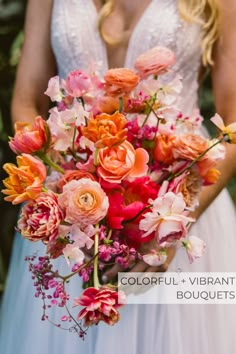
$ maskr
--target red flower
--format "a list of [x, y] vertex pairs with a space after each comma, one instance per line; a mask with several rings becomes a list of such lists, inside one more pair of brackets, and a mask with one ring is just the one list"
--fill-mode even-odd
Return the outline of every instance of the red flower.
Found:
[[84, 326], [90, 326], [99, 323], [101, 320], [110, 325], [114, 325], [118, 321], [120, 316], [117, 309], [123, 305], [118, 303], [118, 292], [108, 289], [109, 288], [98, 289], [91, 287], [84, 290], [79, 298], [74, 298], [74, 306], [85, 306], [85, 308], [80, 311], [77, 317], [78, 320], [84, 320]]

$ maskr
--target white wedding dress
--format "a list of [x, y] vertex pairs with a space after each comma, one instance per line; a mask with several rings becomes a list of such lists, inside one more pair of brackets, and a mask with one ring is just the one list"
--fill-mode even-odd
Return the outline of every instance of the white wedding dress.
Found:
[[[40, 320], [42, 312], [40, 300], [34, 298], [34, 289], [24, 256], [32, 254], [42, 246], [24, 240], [17, 234], [14, 244], [8, 281], [1, 313], [0, 354], [152, 354], [234, 354], [236, 349], [235, 327], [236, 323], [236, 305], [128, 305], [121, 310], [121, 321], [113, 327], [101, 324], [90, 329], [84, 342], [74, 334], [60, 330], [46, 322]], [[200, 40], [201, 30], [199, 25], [190, 25], [180, 19], [177, 9], [176, 0], [152, 0], [136, 26], [130, 39], [124, 66], [131, 68], [137, 56], [151, 47], [159, 45], [169, 47], [176, 53], [177, 62], [169, 76], [179, 74], [183, 77], [182, 109], [187, 114], [198, 105], [197, 91], [198, 87], [197, 81], [201, 54]], [[65, 77], [69, 71], [77, 68], [84, 69], [93, 61], [101, 63], [103, 72], [108, 68], [106, 49], [97, 30], [97, 12], [92, 0], [54, 0], [52, 19], [52, 44], [61, 77]], [[236, 271], [236, 220], [235, 209], [228, 194], [225, 189], [205, 212], [191, 230], [191, 234], [198, 235], [205, 240], [207, 247], [205, 255], [190, 266], [185, 254], [178, 252], [170, 267], [171, 270], [196, 271]], [[77, 276], [69, 286], [77, 297], [81, 289]]]

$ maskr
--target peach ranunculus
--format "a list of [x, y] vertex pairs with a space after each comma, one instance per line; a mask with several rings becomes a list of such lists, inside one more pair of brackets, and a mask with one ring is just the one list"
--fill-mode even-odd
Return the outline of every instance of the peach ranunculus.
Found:
[[95, 181], [96, 180], [94, 176], [90, 173], [86, 171], [74, 170], [66, 170], [64, 175], [57, 181], [57, 187], [61, 190], [62, 190], [64, 185], [73, 180], [79, 180], [83, 178], [88, 178]]
[[173, 150], [173, 145], [175, 138], [175, 136], [171, 135], [167, 135], [159, 134], [156, 136], [154, 152], [154, 157], [156, 161], [166, 164], [170, 164], [174, 162], [174, 158], [172, 150]]
[[35, 120], [33, 125], [25, 122], [19, 122], [15, 123], [15, 134], [13, 138], [10, 138], [9, 147], [10, 145], [11, 150], [17, 154], [22, 153], [30, 154], [36, 152], [45, 147], [47, 143], [48, 139], [48, 131], [46, 123], [41, 116], [36, 116]]
[[108, 198], [98, 182], [92, 180], [88, 178], [83, 178], [79, 180], [73, 180], [64, 185], [62, 194], [59, 195], [58, 199], [60, 207], [64, 210], [65, 214], [65, 221], [74, 224], [78, 224], [82, 227], [91, 224], [96, 224], [103, 219], [106, 215], [109, 205]]
[[30, 155], [26, 154], [22, 154], [21, 156], [17, 156], [17, 163], [18, 167], [11, 163], [6, 163], [3, 167], [5, 171], [9, 174], [9, 177], [4, 180], [3, 184], [7, 188], [1, 191], [8, 196], [4, 198], [7, 201], [12, 202], [12, 204], [18, 204], [31, 199], [36, 199], [42, 191], [43, 184], [46, 178], [46, 168], [42, 162], [36, 158]]
[[57, 236], [60, 223], [63, 219], [64, 215], [58, 204], [56, 196], [52, 193], [42, 193], [36, 200], [30, 201], [24, 205], [21, 211], [19, 219], [17, 225], [20, 232], [23, 237], [33, 242], [41, 240], [46, 241], [50, 241], [54, 240]]
[[185, 134], [175, 139], [174, 145], [173, 152], [174, 157], [177, 158], [184, 159], [192, 161], [194, 160], [208, 148], [208, 144], [206, 140], [206, 139], [199, 135], [191, 134]]
[[168, 70], [175, 62], [176, 61], [174, 53], [169, 49], [165, 47], [155, 47], [151, 49], [140, 55], [136, 60], [134, 66], [141, 78], [145, 78], [151, 75], [159, 75], [164, 73], [168, 71]]
[[138, 85], [139, 81], [139, 76], [133, 71], [129, 69], [125, 68], [114, 68], [116, 69], [111, 69], [107, 71], [104, 77], [105, 83], [105, 91], [108, 96], [120, 96], [128, 94]]
[[100, 149], [98, 153], [98, 161], [100, 165], [97, 170], [101, 178], [108, 182], [113, 183], [121, 183], [122, 180], [128, 177], [140, 177], [144, 176], [147, 172], [148, 167], [147, 165], [149, 158], [147, 151], [142, 148], [139, 148], [135, 150], [131, 143], [124, 141], [123, 143], [117, 146], [112, 148], [108, 148]]
[[113, 115], [111, 115], [104, 113], [98, 115], [94, 118], [90, 119], [87, 126], [82, 128], [82, 133], [85, 137], [94, 142], [96, 147], [98, 148], [111, 147], [117, 144], [121, 143], [126, 139], [127, 131], [126, 125], [127, 121], [124, 115], [116, 111]]

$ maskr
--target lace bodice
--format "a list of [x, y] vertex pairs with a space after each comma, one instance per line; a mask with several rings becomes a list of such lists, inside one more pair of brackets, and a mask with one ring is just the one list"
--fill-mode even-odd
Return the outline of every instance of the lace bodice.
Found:
[[[195, 24], [189, 24], [180, 18], [177, 7], [177, 0], [152, 0], [135, 27], [133, 32], [130, 38], [124, 65], [125, 67], [132, 68], [134, 62], [138, 55], [155, 46], [165, 46], [173, 50], [176, 54], [177, 60], [171, 72], [165, 75], [166, 79], [170, 79], [177, 74], [181, 75], [183, 79], [183, 86], [181, 108], [187, 113], [197, 106], [198, 98], [198, 75], [200, 63], [201, 51], [201, 29], [199, 25]], [[102, 63], [102, 71], [105, 72], [108, 68], [108, 64], [106, 47], [99, 34], [97, 27], [97, 10], [92, 0], [54, 0], [51, 27], [51, 40], [58, 67], [59, 75], [64, 78], [69, 71], [76, 69], [85, 69], [93, 62], [98, 62]]]

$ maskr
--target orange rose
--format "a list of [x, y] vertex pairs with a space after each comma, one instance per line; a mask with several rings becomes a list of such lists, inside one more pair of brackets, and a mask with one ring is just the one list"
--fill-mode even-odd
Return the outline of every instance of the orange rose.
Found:
[[45, 181], [46, 177], [46, 169], [43, 163], [39, 160], [27, 154], [22, 154], [21, 156], [17, 156], [17, 161], [18, 167], [11, 163], [6, 163], [3, 167], [10, 176], [3, 181], [4, 185], [7, 189], [2, 190], [2, 192], [8, 196], [4, 198], [7, 201], [12, 202], [12, 204], [18, 204], [31, 199], [36, 199], [42, 191], [43, 182]]
[[157, 135], [155, 142], [154, 155], [155, 160], [165, 164], [170, 164], [174, 162], [173, 149], [173, 145], [175, 138], [175, 136], [169, 135], [163, 135], [159, 134], [161, 135]]
[[124, 141], [123, 143], [117, 146], [112, 148], [108, 148], [100, 149], [98, 153], [98, 158], [100, 165], [98, 168], [98, 172], [101, 177], [106, 181], [112, 183], [120, 183], [124, 178], [129, 177], [141, 177], [145, 175], [148, 169], [147, 164], [149, 157], [147, 151], [142, 148], [134, 149], [132, 145], [128, 141]]
[[117, 112], [116, 111], [113, 115], [109, 115], [105, 113], [98, 115], [94, 118], [89, 120], [87, 127], [83, 127], [82, 130], [83, 135], [95, 143], [96, 148], [112, 147], [116, 144], [122, 143], [125, 139], [127, 134], [127, 130], [125, 127], [127, 123], [125, 116]]
[[113, 96], [117, 96], [117, 95], [121, 96], [129, 93], [138, 85], [139, 81], [139, 76], [136, 75], [132, 70], [125, 68], [117, 68], [115, 69], [111, 69], [107, 71], [104, 77], [105, 83], [105, 90], [107, 95]]
[[169, 49], [165, 47], [155, 47], [142, 54], [136, 59], [135, 64], [134, 66], [141, 78], [145, 78], [151, 75], [159, 75], [165, 73], [175, 62], [175, 56], [173, 52]]
[[204, 138], [199, 135], [189, 134], [185, 134], [175, 139], [174, 143], [173, 154], [175, 158], [185, 159], [191, 161], [195, 159], [208, 148], [208, 146], [207, 142]]

